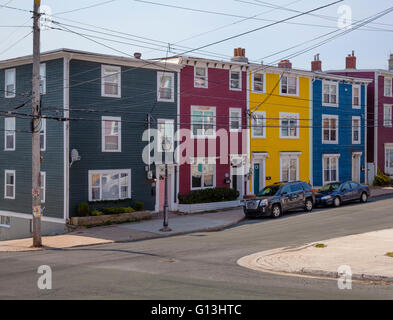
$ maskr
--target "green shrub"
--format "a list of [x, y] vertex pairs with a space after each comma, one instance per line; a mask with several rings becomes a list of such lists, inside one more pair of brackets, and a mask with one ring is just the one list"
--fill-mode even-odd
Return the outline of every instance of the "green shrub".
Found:
[[83, 217], [89, 216], [90, 211], [89, 204], [86, 202], [82, 202], [78, 204], [78, 206], [77, 210], [78, 216]]
[[237, 200], [239, 196], [239, 192], [235, 189], [225, 188], [219, 187], [221, 188], [216, 188], [197, 190], [193, 191], [186, 195], [178, 195], [180, 205], [181, 204], [191, 204], [204, 203], [219, 202], [232, 201]]
[[377, 176], [375, 176], [373, 184], [376, 186], [385, 186], [390, 185], [392, 181], [391, 180], [389, 176], [385, 174], [378, 168], [377, 171]]
[[93, 216], [99, 216], [103, 215], [103, 212], [95, 209], [91, 211], [90, 215]]
[[103, 207], [102, 212], [107, 215], [113, 214], [130, 213], [135, 212], [135, 210], [131, 207], [116, 207], [112, 208], [104, 208]]
[[135, 210], [136, 211], [143, 211], [144, 209], [144, 203], [139, 201], [135, 201], [133, 205], [133, 207]]

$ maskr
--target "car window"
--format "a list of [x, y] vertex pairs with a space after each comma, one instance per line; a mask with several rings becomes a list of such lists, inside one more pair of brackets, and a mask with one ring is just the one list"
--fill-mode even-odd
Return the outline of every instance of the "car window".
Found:
[[301, 185], [302, 185], [304, 190], [307, 191], [311, 190], [312, 188], [308, 183], [304, 182], [302, 182]]
[[359, 184], [355, 182], [351, 182], [350, 184], [352, 189], [357, 189], [359, 186]]
[[351, 188], [350, 183], [346, 182], [348, 183], [344, 183], [341, 189], [342, 190], [346, 189], [347, 190], [351, 190]]
[[303, 191], [303, 189], [301, 185], [297, 183], [295, 184], [291, 184], [290, 187], [291, 192], [296, 192]]
[[274, 196], [280, 188], [280, 185], [271, 185], [273, 186], [268, 186], [266, 187], [261, 191], [256, 195], [258, 196]]
[[284, 186], [281, 190], [281, 194], [285, 193], [285, 192], [289, 194], [291, 191], [290, 187], [291, 186], [288, 185]]

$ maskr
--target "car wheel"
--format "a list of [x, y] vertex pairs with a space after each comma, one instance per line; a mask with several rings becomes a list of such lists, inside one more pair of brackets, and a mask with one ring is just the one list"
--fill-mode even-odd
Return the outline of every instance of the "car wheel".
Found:
[[305, 212], [311, 212], [313, 209], [313, 201], [310, 199], [306, 199], [305, 204], [305, 209], [304, 207]]
[[368, 196], [366, 192], [363, 192], [361, 195], [360, 201], [362, 202], [360, 203], [366, 203], [368, 200]]
[[282, 211], [280, 206], [278, 205], [274, 205], [272, 209], [272, 218], [276, 218], [275, 219], [280, 217], [282, 215]]
[[334, 198], [333, 203], [334, 207], [339, 207], [341, 204], [341, 199], [339, 197], [335, 197], [337, 198]]

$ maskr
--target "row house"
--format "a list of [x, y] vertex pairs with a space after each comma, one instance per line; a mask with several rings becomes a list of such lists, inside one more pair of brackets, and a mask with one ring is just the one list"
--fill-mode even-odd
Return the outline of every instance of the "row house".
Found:
[[346, 68], [343, 70], [333, 70], [328, 72], [331, 73], [360, 78], [369, 79], [371, 82], [367, 90], [367, 156], [368, 182], [372, 183], [374, 177], [377, 173], [378, 168], [383, 172], [389, 175], [393, 176], [393, 117], [392, 113], [393, 105], [393, 54], [390, 55], [387, 69], [357, 69], [357, 59], [353, 52], [346, 57]]
[[[179, 111], [178, 82], [179, 66], [172, 65], [170, 71], [163, 63], [142, 60], [137, 53], [134, 58], [127, 58], [64, 49], [41, 54], [41, 72], [42, 120], [40, 129], [41, 137], [41, 188], [43, 212], [43, 235], [63, 232], [68, 219], [77, 214], [77, 205], [82, 202], [97, 203], [136, 200], [144, 202], [146, 210], [157, 210], [163, 206], [163, 155], [173, 153], [176, 147], [174, 136]], [[0, 132], [3, 143], [0, 153], [0, 189], [0, 240], [31, 236], [31, 118], [22, 115], [31, 114], [32, 60], [30, 56], [0, 62], [0, 96]], [[170, 181], [171, 207], [177, 203], [178, 184], [177, 180], [178, 168], [172, 167], [169, 177]], [[155, 139], [145, 138], [144, 134], [147, 129], [157, 129]], [[143, 156], [148, 141], [155, 145], [145, 160]]]

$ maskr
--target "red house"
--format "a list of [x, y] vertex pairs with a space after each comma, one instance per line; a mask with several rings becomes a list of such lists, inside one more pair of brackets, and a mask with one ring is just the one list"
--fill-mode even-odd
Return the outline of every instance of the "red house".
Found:
[[246, 130], [247, 94], [247, 83], [246, 79], [248, 67], [244, 49], [235, 49], [235, 54], [231, 61], [220, 61], [194, 57], [180, 56], [167, 59], [167, 62], [176, 63], [183, 66], [180, 76], [180, 117], [179, 124], [181, 144], [179, 178], [179, 193], [185, 195], [194, 190], [198, 190], [217, 187], [225, 187], [237, 189], [242, 197], [245, 192], [248, 147]]
[[363, 70], [356, 69], [356, 57], [352, 51], [352, 55], [347, 56], [346, 61], [346, 69], [342, 70], [328, 71], [340, 75], [353, 76], [359, 78], [367, 78], [374, 81], [368, 86], [367, 95], [367, 112], [368, 116], [367, 123], [367, 151], [368, 173], [368, 182], [372, 183], [374, 177], [378, 169], [393, 177], [393, 121], [392, 117], [393, 95], [393, 54], [391, 54], [388, 64], [388, 70], [379, 69]]

